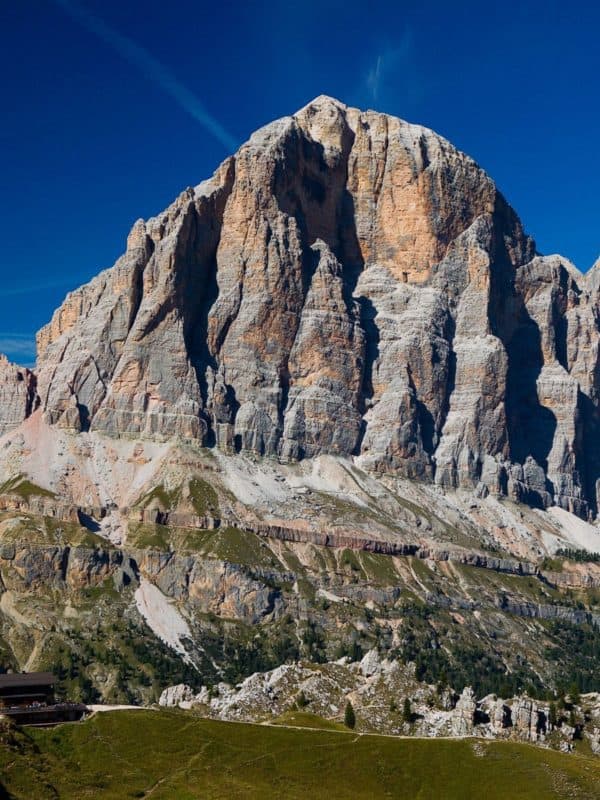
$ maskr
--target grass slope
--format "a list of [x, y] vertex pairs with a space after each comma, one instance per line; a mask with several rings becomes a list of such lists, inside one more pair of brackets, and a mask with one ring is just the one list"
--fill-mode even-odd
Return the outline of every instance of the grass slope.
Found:
[[0, 797], [32, 800], [102, 798], [106, 800], [147, 797], [156, 800], [215, 800], [219, 798], [326, 798], [332, 800], [347, 798], [394, 798], [398, 800], [464, 800], [484, 797], [488, 800], [548, 800], [552, 798], [600, 798], [600, 760], [539, 749], [532, 746], [498, 742], [398, 739], [329, 731], [301, 730], [210, 721], [175, 711], [132, 711], [100, 714], [85, 723], [12, 735], [0, 748]]

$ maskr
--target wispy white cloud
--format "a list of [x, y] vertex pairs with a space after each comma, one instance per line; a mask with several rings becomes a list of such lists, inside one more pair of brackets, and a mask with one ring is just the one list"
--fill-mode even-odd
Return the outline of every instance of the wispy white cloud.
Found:
[[371, 94], [373, 100], [377, 102], [379, 94], [382, 72], [382, 68], [384, 60], [384, 56], [380, 54], [377, 56], [375, 64], [368, 71], [366, 79], [366, 85]]
[[58, 5], [70, 16], [116, 51], [125, 59], [166, 92], [186, 111], [230, 151], [238, 149], [238, 141], [207, 110], [195, 94], [178, 80], [173, 73], [147, 50], [132, 39], [118, 32], [85, 8], [75, 0], [54, 0]]
[[424, 92], [424, 82], [418, 67], [418, 60], [413, 35], [410, 29], [406, 29], [402, 34], [399, 40], [393, 43], [382, 44], [375, 53], [361, 81], [358, 92], [361, 102], [370, 102], [376, 105], [391, 100], [411, 104], [420, 99]]

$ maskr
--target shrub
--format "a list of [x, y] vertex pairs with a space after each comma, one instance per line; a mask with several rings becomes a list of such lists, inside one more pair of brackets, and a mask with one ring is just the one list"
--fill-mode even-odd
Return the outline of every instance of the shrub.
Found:
[[356, 724], [356, 718], [354, 710], [352, 705], [350, 701], [348, 701], [345, 708], [344, 719], [344, 724], [350, 729], [354, 729]]

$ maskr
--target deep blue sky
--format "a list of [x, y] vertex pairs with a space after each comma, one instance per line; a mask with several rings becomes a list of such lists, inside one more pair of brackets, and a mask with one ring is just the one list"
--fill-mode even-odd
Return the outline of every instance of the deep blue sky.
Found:
[[[33, 362], [32, 337], [68, 292], [113, 262], [121, 252], [132, 221], [161, 211], [182, 189], [210, 175], [235, 142], [241, 143], [258, 126], [293, 111], [324, 92], [356, 106], [374, 108], [432, 127], [475, 158], [493, 176], [544, 253], [560, 252], [586, 271], [600, 253], [600, 184], [599, 9], [586, 2], [475, 3], [311, 0], [300, 2], [169, 0], [0, 0], [0, 81], [2, 93], [0, 136], [0, 304], [0, 349], [22, 363]], [[77, 7], [89, 15], [74, 19]]]

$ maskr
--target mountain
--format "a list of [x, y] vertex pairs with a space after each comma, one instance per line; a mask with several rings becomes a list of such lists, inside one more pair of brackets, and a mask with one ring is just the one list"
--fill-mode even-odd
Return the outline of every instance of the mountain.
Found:
[[489, 177], [468, 157], [429, 130], [383, 114], [359, 111], [321, 96], [297, 113], [260, 129], [204, 183], [184, 191], [163, 214], [134, 224], [125, 253], [113, 267], [70, 295], [38, 335], [38, 391], [44, 418], [51, 425], [118, 436], [184, 437], [231, 452], [251, 453], [291, 461], [329, 454], [356, 456], [365, 468], [433, 482], [445, 488], [474, 487], [546, 507], [554, 504], [585, 517], [597, 514], [598, 444], [598, 294], [593, 275], [587, 280], [565, 258], [539, 256], [519, 220]]
[[[385, 664], [403, 663], [425, 701], [443, 677], [458, 693], [469, 684], [480, 698], [492, 691], [521, 708], [523, 690], [541, 697], [576, 682], [580, 690], [598, 691], [600, 550], [596, 485], [600, 476], [598, 264], [585, 276], [560, 256], [542, 256], [491, 179], [468, 157], [431, 131], [376, 112], [362, 112], [321, 96], [294, 115], [266, 125], [220, 166], [211, 179], [185, 191], [160, 215], [133, 225], [126, 251], [113, 267], [69, 295], [37, 337], [38, 357], [34, 371], [0, 363], [0, 668], [56, 670], [63, 696], [143, 703], [157, 700], [169, 685], [184, 682], [195, 695], [263, 673], [265, 686], [282, 663], [358, 661], [376, 649]], [[367, 722], [394, 731], [394, 711]], [[593, 739], [600, 712], [585, 722]]]

